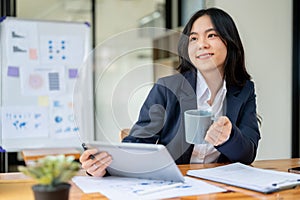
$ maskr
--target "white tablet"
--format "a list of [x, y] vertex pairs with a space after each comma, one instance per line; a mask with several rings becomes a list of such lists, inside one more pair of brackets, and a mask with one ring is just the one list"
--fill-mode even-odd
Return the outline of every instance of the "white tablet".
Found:
[[177, 182], [184, 182], [184, 178], [176, 164], [171, 156], [165, 146], [158, 144], [131, 143], [111, 143], [97, 142], [93, 142], [88, 144], [88, 148], [96, 148], [100, 151], [105, 151], [112, 155], [113, 160], [111, 164], [107, 169], [110, 174], [114, 176], [119, 176], [139, 178], [153, 179], [160, 180], [165, 180]]

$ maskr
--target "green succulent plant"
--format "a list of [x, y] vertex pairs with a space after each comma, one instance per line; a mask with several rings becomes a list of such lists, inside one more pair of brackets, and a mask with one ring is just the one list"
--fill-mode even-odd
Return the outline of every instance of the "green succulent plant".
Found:
[[64, 155], [59, 155], [57, 156], [47, 156], [39, 159], [33, 164], [29, 166], [20, 166], [19, 165], [18, 170], [26, 175], [31, 177], [35, 179], [38, 183], [47, 187], [53, 188], [59, 184], [68, 182], [72, 177], [76, 175], [76, 174], [80, 168], [80, 164], [74, 160], [74, 156], [69, 156], [65, 157]]

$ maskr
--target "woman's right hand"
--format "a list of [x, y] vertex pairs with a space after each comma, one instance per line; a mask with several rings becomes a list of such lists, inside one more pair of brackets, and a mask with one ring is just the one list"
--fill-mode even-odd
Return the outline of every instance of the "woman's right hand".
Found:
[[[86, 170], [86, 172], [94, 176], [96, 176], [100, 177], [105, 175], [106, 173], [106, 168], [110, 165], [112, 161], [112, 157], [106, 152], [98, 152], [98, 150], [96, 149], [89, 149], [85, 151], [84, 151], [79, 160], [82, 165], [82, 168]], [[94, 159], [90, 158], [91, 154], [92, 155], [95, 157]]]

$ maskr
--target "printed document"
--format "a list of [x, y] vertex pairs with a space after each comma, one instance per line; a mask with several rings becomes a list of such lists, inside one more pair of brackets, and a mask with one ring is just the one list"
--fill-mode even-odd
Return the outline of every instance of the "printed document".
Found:
[[194, 170], [188, 170], [187, 175], [223, 183], [252, 190], [264, 193], [270, 193], [275, 192], [280, 190], [292, 188], [300, 184], [300, 175], [286, 172], [282, 172], [271, 170], [261, 169], [239, 163], [235, 163], [227, 165], [213, 168]]
[[110, 199], [129, 199], [133, 200], [137, 199], [141, 199], [145, 200], [150, 199], [155, 199], [170, 198], [184, 196], [190, 196], [222, 192], [226, 192], [226, 190], [222, 188], [206, 183], [206, 182], [189, 177], [185, 177], [185, 183], [178, 182], [155, 180], [144, 179], [112, 176], [102, 177], [76, 176], [71, 180], [85, 193], [91, 193], [98, 192], [104, 195]]

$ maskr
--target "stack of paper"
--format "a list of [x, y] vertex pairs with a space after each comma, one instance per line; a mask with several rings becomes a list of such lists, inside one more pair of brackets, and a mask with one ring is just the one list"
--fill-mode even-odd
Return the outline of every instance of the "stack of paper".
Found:
[[280, 190], [292, 188], [300, 184], [300, 175], [286, 172], [282, 172], [271, 170], [262, 169], [256, 168], [246, 165], [239, 163], [235, 163], [227, 165], [208, 169], [190, 170], [187, 173], [187, 175], [214, 181], [236, 186], [264, 193], [270, 193], [275, 192]]

